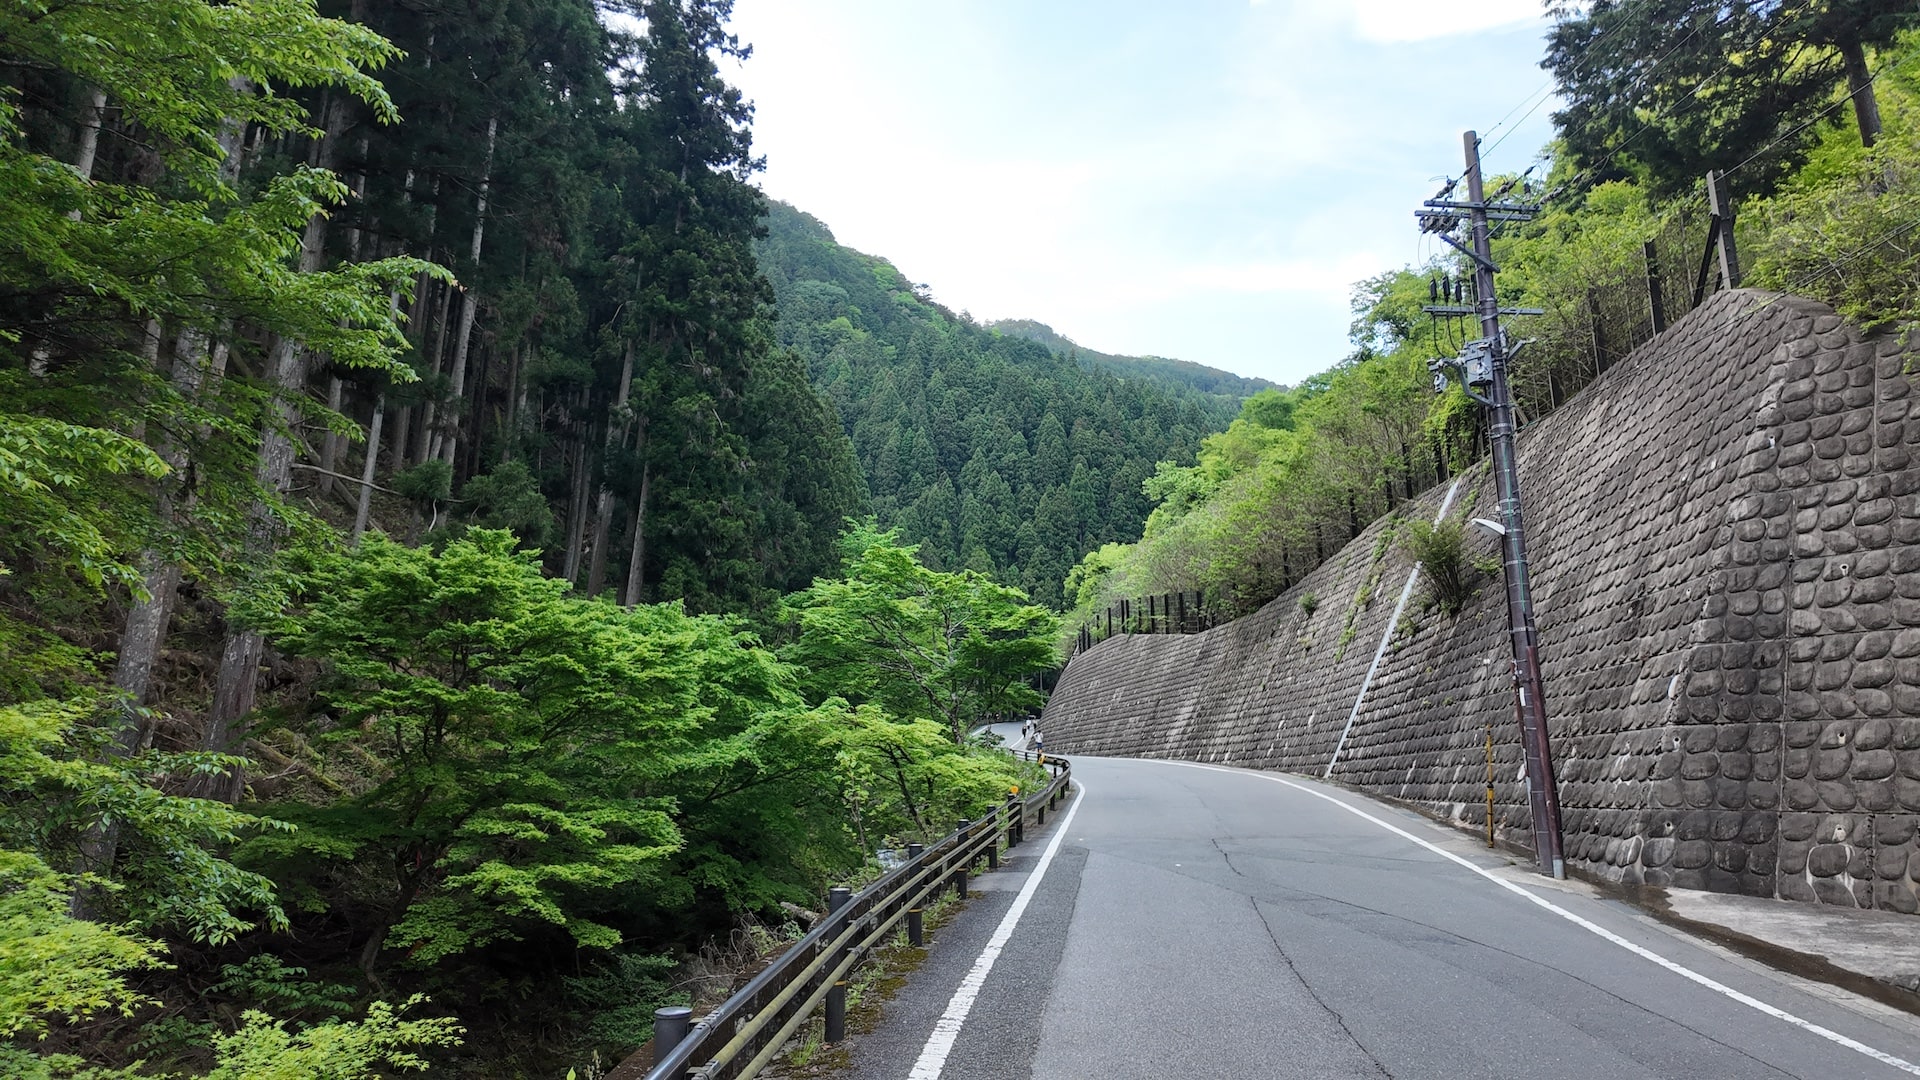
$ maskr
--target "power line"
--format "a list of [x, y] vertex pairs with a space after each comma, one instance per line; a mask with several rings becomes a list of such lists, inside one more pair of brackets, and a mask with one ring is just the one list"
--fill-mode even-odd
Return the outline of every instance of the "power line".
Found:
[[1859, 88], [1838, 99], [1806, 121], [1787, 132], [1783, 133], [1738, 164], [1724, 171], [1721, 176], [1730, 176], [1763, 155], [1777, 145], [1807, 129], [1841, 106], [1853, 101], [1859, 94], [1868, 91], [1880, 77], [1907, 64], [1920, 57], [1919, 52], [1895, 63], [1885, 64], [1877, 71]]
[[1793, 293], [1808, 284], [1830, 274], [1838, 272], [1870, 254], [1876, 249], [1920, 227], [1920, 218], [1889, 230], [1867, 243], [1839, 258], [1827, 260], [1825, 264], [1799, 276], [1788, 283], [1785, 292]]
[[1596, 176], [1622, 152], [1647, 131], [1657, 124], [1673, 115], [1675, 110], [1684, 104], [1690, 109], [1698, 104], [1701, 91], [1711, 82], [1730, 69], [1735, 63], [1734, 57], [1730, 55], [1720, 67], [1697, 83], [1687, 95], [1647, 121], [1629, 137], [1618, 144], [1600, 161], [1588, 166], [1563, 186], [1570, 189]]
[[[1482, 138], [1489, 137], [1500, 130], [1520, 107], [1530, 101], [1534, 102], [1507, 133], [1492, 143], [1484, 152], [1489, 155], [1509, 138], [1518, 127], [1552, 96], [1552, 92], [1561, 81], [1557, 75], [1513, 107]], [[1618, 32], [1629, 23], [1625, 13], [1630, 5], [1622, 5], [1620, 20], [1585, 44], [1582, 49], [1582, 55], [1567, 77], [1568, 82], [1577, 77], [1592, 63], [1594, 50], [1610, 36]], [[1631, 95], [1649, 80], [1666, 62], [1703, 30], [1705, 26], [1697, 25], [1688, 34], [1665, 53], [1634, 81], [1624, 94]], [[1731, 8], [1727, 13], [1712, 22], [1711, 26], [1716, 29], [1732, 18], [1737, 11]]]

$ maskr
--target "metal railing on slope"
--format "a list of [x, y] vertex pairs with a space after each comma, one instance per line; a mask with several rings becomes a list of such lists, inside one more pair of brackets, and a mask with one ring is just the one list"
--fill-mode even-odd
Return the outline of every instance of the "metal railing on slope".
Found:
[[1002, 835], [1010, 848], [1023, 840], [1027, 823], [1044, 824], [1047, 809], [1058, 805], [1070, 785], [1070, 764], [1064, 758], [1019, 751], [1019, 758], [1043, 762], [1054, 773], [1045, 788], [1023, 800], [1012, 795], [988, 816], [962, 825], [926, 849], [910, 853], [909, 859], [852, 897], [837, 889], [839, 903], [804, 936], [740, 990], [688, 1029], [681, 1023], [657, 1023], [652, 1068], [634, 1054], [607, 1074], [605, 1080], [729, 1080], [756, 1076], [824, 1003], [833, 1019], [832, 991], [844, 989], [852, 972], [871, 950], [889, 940], [902, 921], [908, 921], [910, 941], [918, 946], [920, 908], [942, 889], [951, 888], [964, 897], [969, 873], [983, 859], [996, 868]]

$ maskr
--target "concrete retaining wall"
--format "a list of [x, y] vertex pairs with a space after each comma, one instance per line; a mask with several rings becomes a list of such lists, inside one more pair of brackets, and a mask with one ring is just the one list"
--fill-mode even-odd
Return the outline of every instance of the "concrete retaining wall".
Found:
[[[1535, 569], [1545, 679], [1570, 866], [1610, 878], [1916, 913], [1920, 891], [1920, 410], [1908, 415], [1920, 388], [1900, 338], [1865, 336], [1815, 302], [1741, 289], [1715, 297], [1520, 437], [1520, 467]], [[1116, 636], [1073, 659], [1043, 719], [1049, 750], [1222, 762], [1321, 775], [1351, 715], [1354, 723], [1330, 775], [1366, 791], [1418, 803], [1463, 825], [1483, 829], [1488, 733], [1492, 733], [1498, 829], [1530, 847], [1499, 575], [1477, 574], [1480, 592], [1456, 619], [1426, 608], [1420, 587], [1397, 626], [1390, 617], [1412, 569], [1390, 518], [1373, 524], [1337, 555], [1258, 613], [1194, 637]], [[1484, 465], [1458, 481], [1453, 511], [1496, 517]], [[1445, 486], [1400, 509], [1433, 518]], [[1388, 648], [1363, 699], [1362, 680], [1384, 636]], [[1469, 538], [1478, 555], [1494, 553], [1490, 539]]]

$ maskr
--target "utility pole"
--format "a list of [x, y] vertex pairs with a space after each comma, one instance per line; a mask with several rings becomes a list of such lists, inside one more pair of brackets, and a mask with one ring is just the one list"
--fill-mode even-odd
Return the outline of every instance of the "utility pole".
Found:
[[[1466, 164], [1467, 200], [1449, 202], [1452, 184], [1416, 214], [1424, 228], [1466, 255], [1473, 262], [1476, 287], [1472, 305], [1427, 305], [1428, 313], [1478, 317], [1483, 338], [1469, 342], [1455, 361], [1434, 361], [1435, 390], [1445, 390], [1447, 369], [1459, 372], [1468, 394], [1486, 408], [1500, 525], [1514, 683], [1525, 757], [1532, 828], [1539, 868], [1557, 878], [1565, 877], [1560, 810], [1551, 754], [1515, 457], [1515, 422], [1508, 367], [1518, 348], [1510, 348], [1500, 325], [1500, 315], [1538, 314], [1528, 309], [1498, 307], [1489, 234], [1489, 220], [1528, 220], [1538, 208], [1519, 202], [1488, 202], [1475, 131], [1463, 134]], [[1469, 225], [1469, 242], [1464, 245], [1448, 234], [1463, 220]], [[1503, 196], [1515, 185], [1510, 183], [1495, 196]]]

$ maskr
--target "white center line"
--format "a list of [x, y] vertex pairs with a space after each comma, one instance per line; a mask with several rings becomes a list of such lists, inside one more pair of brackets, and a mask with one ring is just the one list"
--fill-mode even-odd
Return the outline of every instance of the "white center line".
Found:
[[1054, 836], [1009, 909], [954, 994], [909, 1074], [909, 1080], [937, 1080], [988, 974], [994, 965], [1031, 900], [1056, 853], [1084, 797], [1084, 786], [1074, 780], [1075, 798], [1065, 815], [1056, 826]]
[[1784, 1021], [1899, 1070], [1920, 1076], [1920, 1066], [1875, 1048], [1752, 997], [1630, 941], [1538, 895], [1424, 839], [1326, 793], [1282, 777], [1252, 771], [1186, 762], [1167, 762], [1176, 765], [1251, 777], [1278, 783], [1323, 800], [1417, 844], [1457, 864], [1600, 937], [1689, 980], [1762, 1013]]

